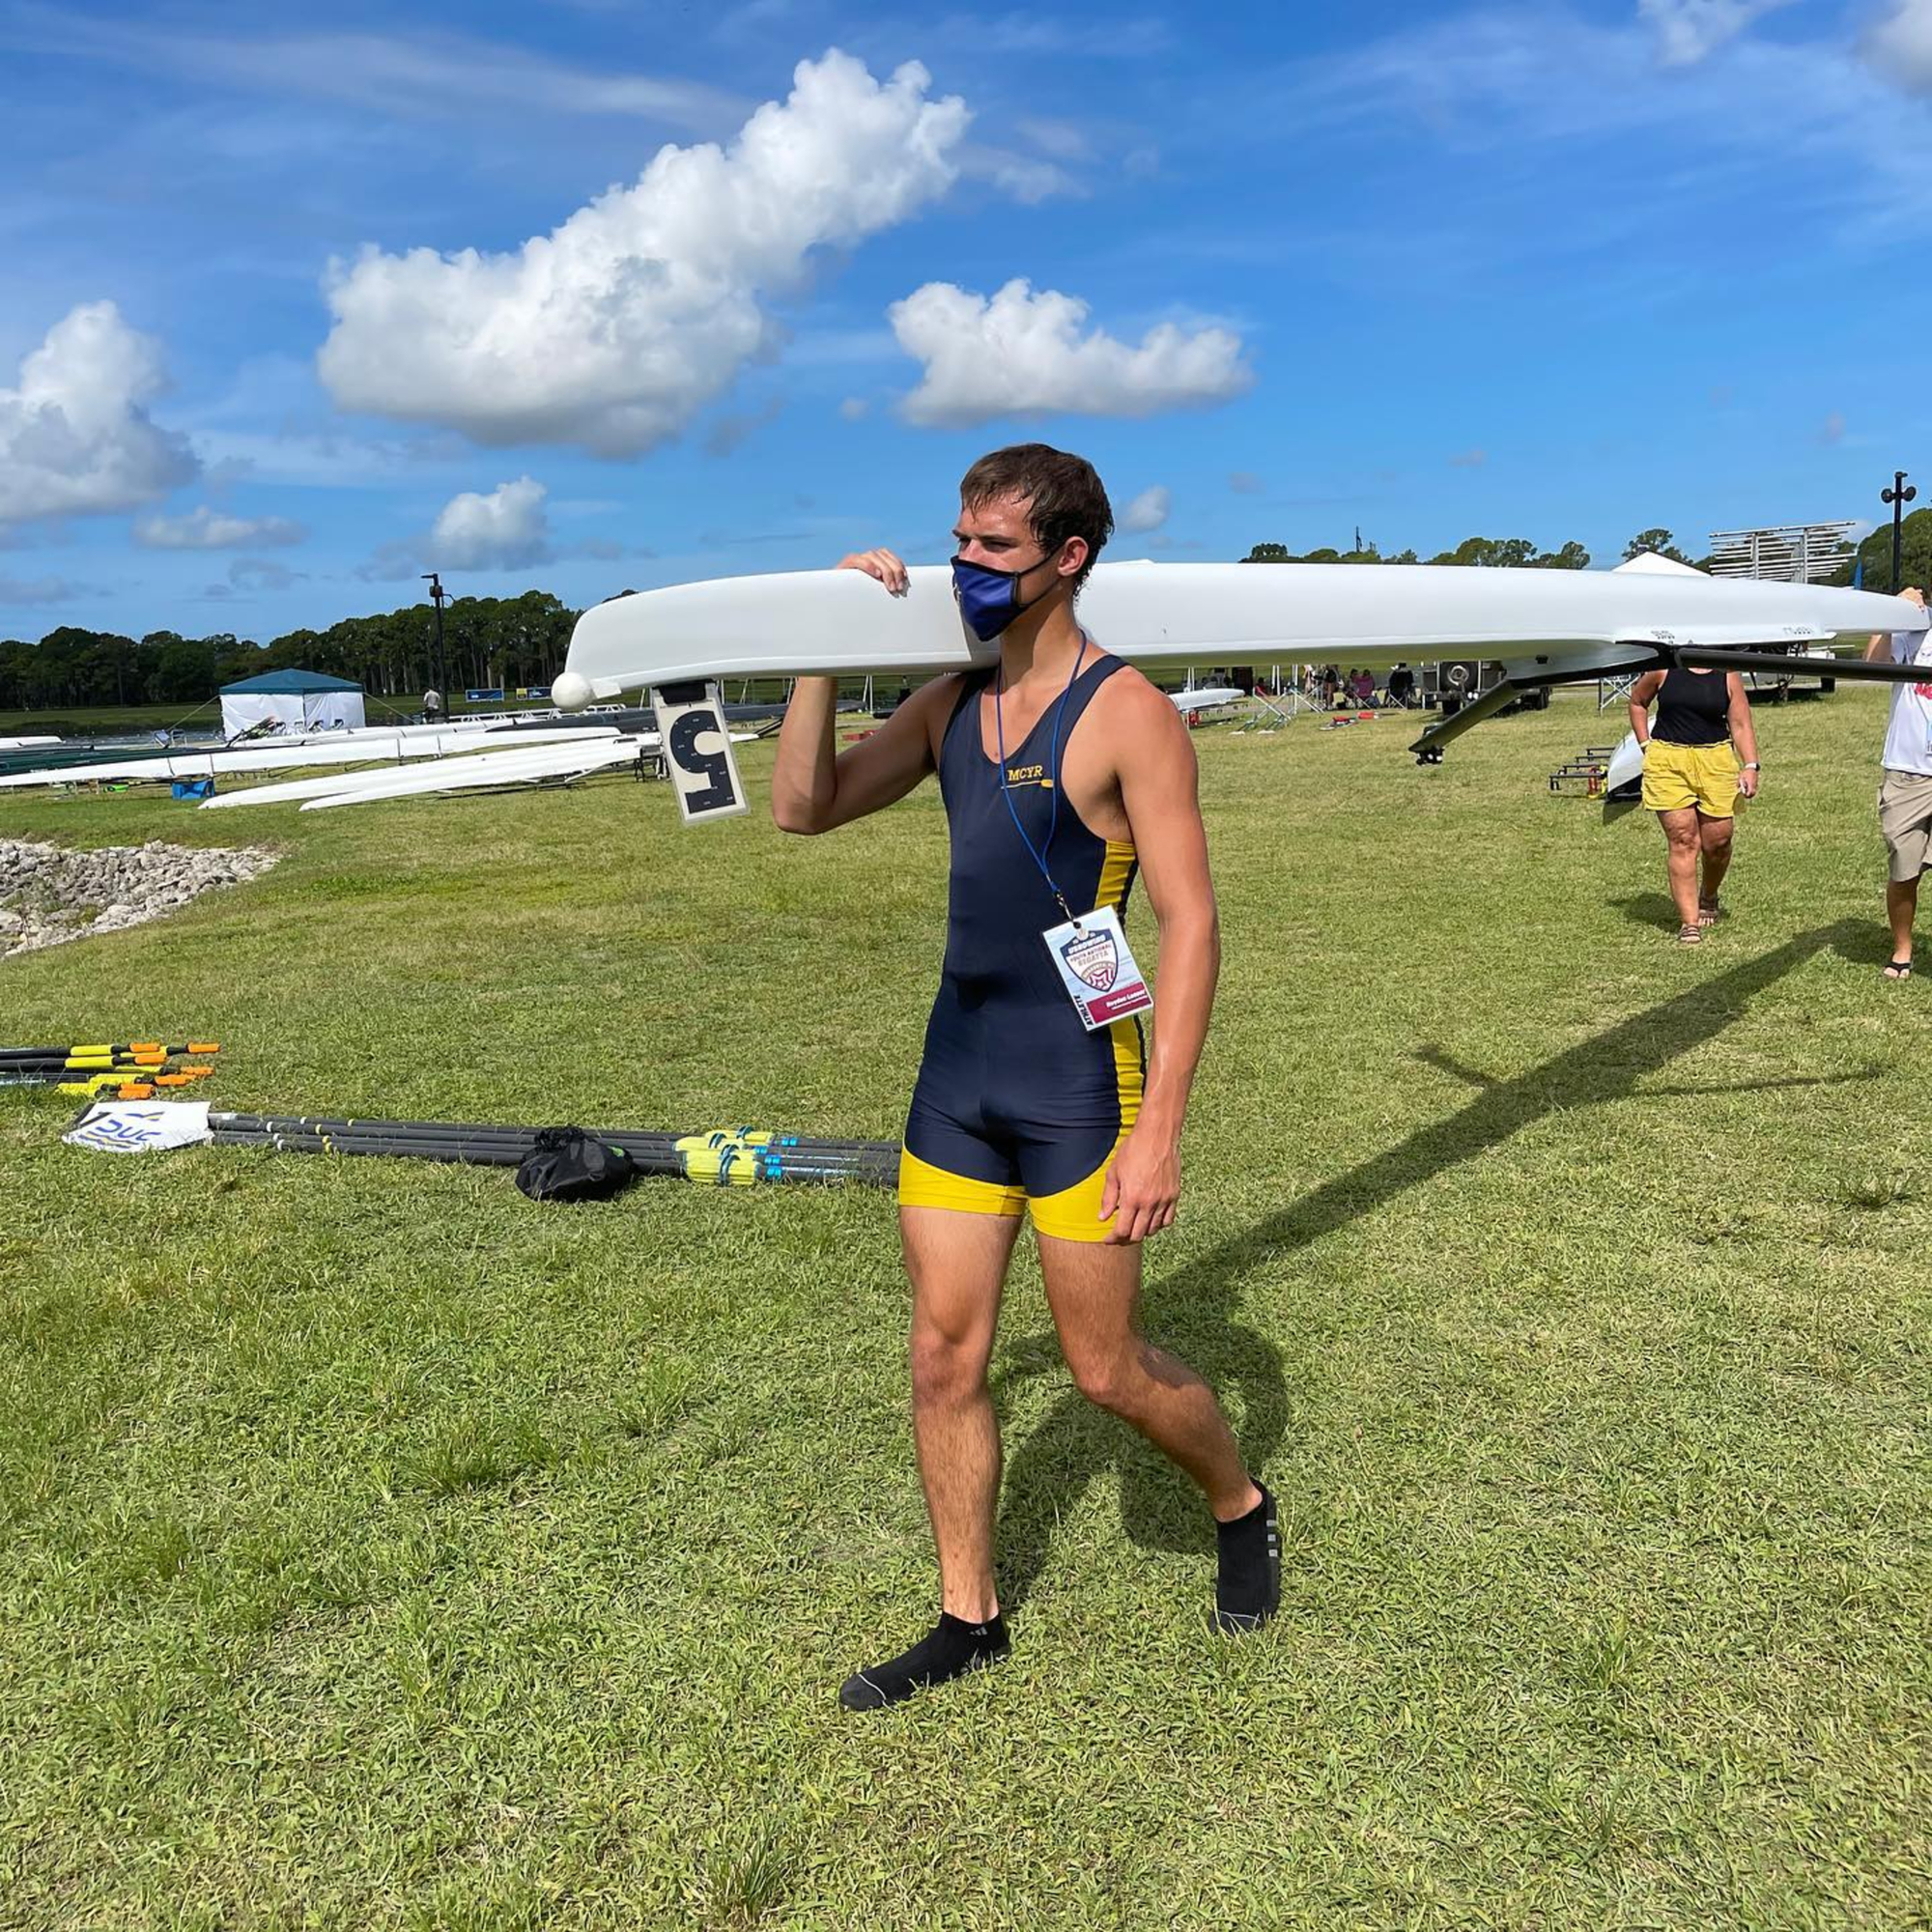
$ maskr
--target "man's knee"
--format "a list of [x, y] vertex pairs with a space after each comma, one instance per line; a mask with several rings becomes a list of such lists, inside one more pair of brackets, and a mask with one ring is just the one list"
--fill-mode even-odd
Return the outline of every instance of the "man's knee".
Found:
[[1143, 1410], [1157, 1382], [1176, 1389], [1197, 1379], [1186, 1367], [1136, 1333], [1120, 1345], [1077, 1347], [1065, 1350], [1068, 1366], [1080, 1393], [1099, 1407], [1129, 1418]]
[[977, 1339], [960, 1338], [932, 1327], [918, 1327], [912, 1335], [910, 1349], [911, 1386], [915, 1405], [922, 1407], [951, 1406], [970, 1398], [984, 1386], [986, 1350]]
[[1136, 1366], [1131, 1354], [1087, 1350], [1068, 1352], [1067, 1364], [1079, 1392], [1096, 1406], [1120, 1414], [1131, 1406], [1131, 1394], [1136, 1378]]
[[1732, 842], [1734, 823], [1731, 819], [1707, 822], [1702, 829], [1702, 842], [1705, 852], [1710, 853], [1727, 850]]

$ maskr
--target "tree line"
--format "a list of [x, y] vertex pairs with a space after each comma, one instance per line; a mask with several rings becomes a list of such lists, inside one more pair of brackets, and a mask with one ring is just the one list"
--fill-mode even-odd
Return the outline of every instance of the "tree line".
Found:
[[[1453, 549], [1423, 558], [1412, 549], [1385, 555], [1374, 542], [1350, 551], [1322, 548], [1297, 554], [1279, 543], [1257, 543], [1242, 561], [1288, 563], [1394, 564], [1411, 565], [1423, 562], [1444, 566], [1581, 570], [1590, 566], [1591, 553], [1575, 539], [1552, 551], [1542, 550], [1528, 537], [1492, 538], [1473, 536]], [[1654, 552], [1674, 561], [1691, 562], [1676, 545], [1671, 530], [1653, 526], [1634, 535], [1623, 550], [1624, 561], [1643, 552]]]
[[264, 645], [227, 632], [192, 639], [171, 631], [153, 631], [140, 639], [71, 626], [59, 627], [36, 642], [0, 639], [0, 712], [173, 703], [191, 708], [213, 699], [224, 685], [267, 671], [300, 668], [353, 679], [374, 696], [414, 699], [441, 676], [450, 688], [547, 686], [561, 668], [578, 612], [548, 592], [529, 590], [515, 598], [458, 597], [444, 608], [442, 669], [438, 671], [434, 610], [427, 601], [384, 613], [341, 620], [326, 630], [296, 629]]
[[[1855, 554], [1828, 582], [1843, 585], [1852, 583], [1855, 571], [1861, 567], [1862, 586], [1868, 590], [1886, 593], [1897, 587], [1891, 582], [1892, 526], [1889, 520], [1876, 526], [1859, 545]], [[1932, 507], [1912, 512], [1903, 521], [1901, 552], [1901, 583], [1925, 588], [1932, 584]]]

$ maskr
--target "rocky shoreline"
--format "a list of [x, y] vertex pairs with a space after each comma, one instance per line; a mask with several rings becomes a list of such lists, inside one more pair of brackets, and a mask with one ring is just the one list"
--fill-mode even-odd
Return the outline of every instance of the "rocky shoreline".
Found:
[[95, 933], [124, 929], [167, 916], [206, 892], [250, 880], [275, 865], [277, 854], [264, 850], [182, 847], [156, 840], [137, 846], [75, 851], [52, 845], [0, 838], [0, 957], [58, 945]]

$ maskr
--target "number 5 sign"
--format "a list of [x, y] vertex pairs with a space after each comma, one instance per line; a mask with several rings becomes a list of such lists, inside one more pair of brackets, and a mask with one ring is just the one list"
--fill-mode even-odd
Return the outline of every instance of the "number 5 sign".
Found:
[[688, 681], [654, 689], [651, 695], [668, 773], [673, 784], [685, 824], [749, 811], [749, 808], [724, 722], [718, 683]]

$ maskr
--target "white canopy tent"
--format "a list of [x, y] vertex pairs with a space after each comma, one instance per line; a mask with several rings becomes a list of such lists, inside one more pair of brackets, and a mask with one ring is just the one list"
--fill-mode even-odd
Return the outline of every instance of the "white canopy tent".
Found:
[[286, 670], [264, 673], [221, 688], [222, 732], [230, 739], [266, 724], [274, 732], [300, 733], [342, 728], [361, 729], [366, 724], [363, 691], [352, 681], [307, 670]]

